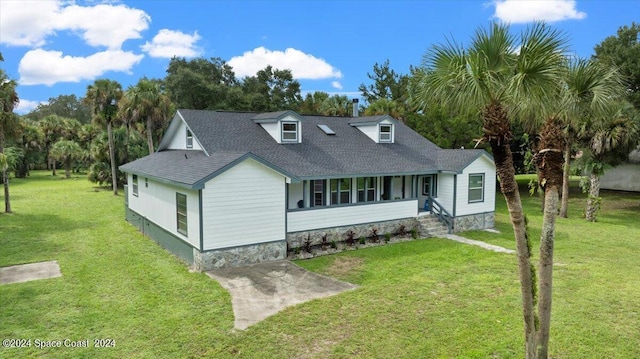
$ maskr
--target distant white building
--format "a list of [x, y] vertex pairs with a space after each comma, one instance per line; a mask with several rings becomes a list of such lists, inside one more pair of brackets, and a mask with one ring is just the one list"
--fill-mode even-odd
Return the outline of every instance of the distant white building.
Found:
[[606, 171], [604, 176], [601, 179], [601, 189], [618, 190], [640, 192], [640, 150], [634, 150], [629, 156], [627, 162], [616, 167]]

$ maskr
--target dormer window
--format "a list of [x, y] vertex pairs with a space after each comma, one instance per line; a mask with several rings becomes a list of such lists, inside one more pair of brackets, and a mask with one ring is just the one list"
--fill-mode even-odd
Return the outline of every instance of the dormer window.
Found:
[[282, 142], [298, 142], [298, 123], [296, 122], [282, 122]]
[[382, 143], [391, 143], [393, 138], [392, 133], [392, 125], [388, 124], [381, 124], [379, 127], [379, 142]]
[[193, 148], [193, 136], [190, 130], [188, 129], [186, 129], [186, 148], [190, 149]]

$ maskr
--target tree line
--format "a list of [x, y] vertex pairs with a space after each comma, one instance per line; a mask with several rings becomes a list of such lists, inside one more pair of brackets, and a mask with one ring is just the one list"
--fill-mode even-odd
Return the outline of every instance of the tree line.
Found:
[[[507, 204], [516, 242], [525, 332], [526, 358], [547, 358], [551, 307], [553, 255], [556, 215], [567, 216], [568, 184], [572, 158], [579, 158], [574, 167], [588, 178], [584, 188], [589, 192], [585, 218], [595, 222], [599, 203], [599, 179], [606, 169], [622, 162], [640, 141], [640, 25], [624, 26], [595, 47], [595, 55], [587, 60], [567, 55], [568, 42], [564, 34], [543, 23], [531, 25], [517, 37], [513, 35], [509, 26], [495, 23], [476, 31], [467, 48], [453, 41], [428, 48], [422, 63], [405, 74], [394, 72], [387, 61], [373, 66], [369, 84], [361, 84], [359, 89], [365, 101], [359, 109], [367, 115], [390, 114], [445, 149], [483, 146], [493, 154], [501, 189]], [[24, 116], [17, 116], [13, 111], [19, 100], [15, 90], [16, 84], [0, 68], [0, 163], [4, 185], [5, 211], [10, 212], [8, 174], [12, 170], [17, 178], [27, 176], [31, 168], [49, 168], [53, 175], [60, 165], [68, 178], [72, 170], [87, 170], [89, 179], [100, 184], [111, 182], [114, 193], [125, 180], [117, 170], [117, 166], [153, 152], [176, 108], [253, 111], [262, 112], [290, 109], [305, 114], [349, 116], [352, 102], [345, 96], [316, 92], [301, 96], [300, 85], [289, 71], [268, 67], [239, 81], [229, 65], [221, 58], [197, 59], [172, 58], [165, 79], [143, 79], [125, 90], [114, 80], [100, 79], [89, 85], [83, 99], [68, 94], [57, 97]], [[537, 187], [543, 195], [543, 220], [538, 267], [531, 261], [532, 249], [515, 174], [524, 170], [538, 173]]]

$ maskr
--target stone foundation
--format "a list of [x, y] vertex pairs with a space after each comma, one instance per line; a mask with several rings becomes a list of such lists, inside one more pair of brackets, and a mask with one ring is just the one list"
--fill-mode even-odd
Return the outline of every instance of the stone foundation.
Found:
[[[353, 231], [353, 237], [356, 242], [362, 237], [367, 238], [372, 237], [375, 229], [376, 229], [379, 240], [384, 241], [384, 237], [386, 233], [394, 235], [400, 232], [400, 227], [403, 226], [406, 233], [410, 233], [413, 228], [419, 230], [419, 224], [416, 218], [408, 218], [404, 219], [356, 225], [338, 227], [288, 233], [287, 240], [288, 250], [291, 251], [297, 248], [303, 248], [307, 246], [323, 246], [323, 237], [326, 236], [326, 241], [325, 245], [329, 245], [333, 242], [338, 244], [346, 241], [348, 237], [347, 232]], [[306, 243], [309, 239], [310, 243]]]
[[194, 250], [194, 265], [197, 271], [205, 271], [219, 268], [232, 267], [239, 267], [255, 263], [279, 260], [284, 260], [286, 257], [287, 246], [285, 241], [278, 241], [276, 242], [262, 243], [237, 247], [201, 252]]
[[488, 213], [477, 214], [465, 216], [459, 216], [454, 219], [454, 225], [453, 232], [459, 232], [471, 230], [479, 230], [491, 228], [494, 228], [494, 220], [495, 216], [494, 212], [486, 212]]

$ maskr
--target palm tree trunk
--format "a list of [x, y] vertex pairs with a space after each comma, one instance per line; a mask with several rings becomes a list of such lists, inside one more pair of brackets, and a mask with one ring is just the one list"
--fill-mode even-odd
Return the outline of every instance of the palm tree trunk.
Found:
[[539, 296], [538, 309], [539, 323], [537, 335], [538, 353], [538, 358], [547, 358], [550, 329], [551, 309], [552, 305], [553, 261], [556, 217], [558, 212], [559, 198], [559, 188], [563, 181], [563, 148], [566, 142], [563, 135], [562, 129], [557, 120], [549, 117], [541, 130], [540, 151], [534, 156], [539, 172], [540, 185], [544, 190], [544, 206], [540, 245], [540, 253], [538, 274], [539, 280]]
[[65, 170], [65, 176], [68, 180], [70, 178], [71, 174], [71, 159], [67, 159], [64, 164]]
[[112, 185], [114, 196], [118, 194], [116, 166], [115, 159], [115, 154], [113, 134], [111, 121], [108, 121], [107, 124], [108, 139], [109, 145], [110, 157], [111, 167], [112, 181]]
[[518, 261], [519, 274], [521, 286], [523, 313], [525, 328], [525, 340], [526, 358], [530, 359], [535, 358], [537, 346], [536, 341], [536, 335], [534, 305], [534, 291], [533, 274], [530, 258], [529, 242], [523, 210], [518, 187], [515, 177], [515, 170], [513, 166], [513, 157], [508, 143], [500, 145], [492, 141], [492, 149], [496, 166], [496, 171], [500, 181], [500, 187], [506, 201], [515, 237]]
[[515, 171], [510, 144], [511, 133], [508, 116], [506, 112], [499, 103], [492, 103], [483, 110], [483, 130], [485, 138], [489, 139], [493, 154], [496, 167], [496, 173], [500, 181], [500, 187], [506, 201], [515, 237], [522, 299], [525, 339], [525, 353], [527, 359], [535, 359], [537, 354], [536, 319], [534, 305], [534, 269], [531, 263], [530, 245], [518, 186], [515, 176]]
[[[8, 169], [3, 166], [2, 173], [2, 180], [4, 188], [5, 210], [6, 213], [12, 213], [10, 202], [9, 183]], [[0, 153], [4, 153], [4, 133], [0, 128]]]
[[567, 140], [565, 145], [564, 158], [563, 176], [562, 195], [562, 199], [560, 209], [560, 217], [564, 218], [568, 218], [568, 212], [569, 190], [570, 164], [571, 152], [571, 143]]
[[600, 188], [600, 176], [596, 173], [592, 172], [590, 175], [590, 181], [589, 194], [587, 202], [586, 215], [586, 219], [591, 222], [595, 222], [597, 218], [597, 212], [599, 208], [600, 204], [599, 194]]
[[149, 153], [149, 154], [153, 154], [154, 150], [153, 139], [153, 126], [152, 119], [149, 117], [146, 122], [146, 130]]

